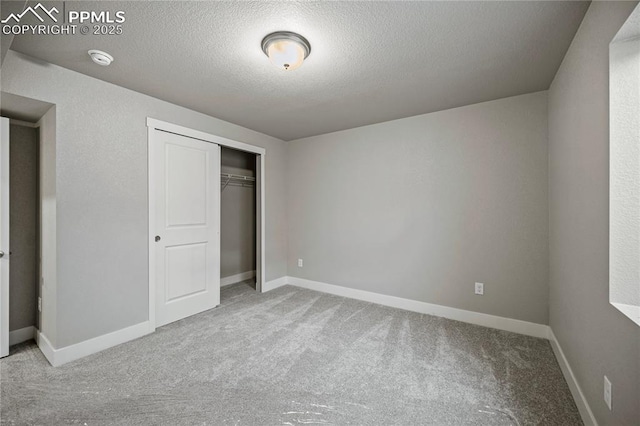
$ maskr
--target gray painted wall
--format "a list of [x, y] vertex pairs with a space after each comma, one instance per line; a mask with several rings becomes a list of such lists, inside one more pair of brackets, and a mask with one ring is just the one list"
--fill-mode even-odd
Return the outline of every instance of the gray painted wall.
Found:
[[[221, 278], [255, 270], [256, 266], [256, 196], [255, 187], [246, 187], [227, 185], [221, 195], [221, 241], [220, 264]], [[222, 147], [221, 158], [222, 173], [228, 173], [255, 176], [255, 169], [256, 155]]]
[[[640, 419], [640, 328], [609, 304], [608, 268], [609, 208], [609, 113], [609, 44], [637, 2], [593, 2], [590, 7], [549, 90], [550, 288], [550, 324], [599, 422], [608, 425], [636, 424]], [[609, 376], [613, 386], [613, 411], [609, 411], [603, 400], [603, 375]]]
[[10, 308], [9, 329], [14, 330], [37, 325], [37, 299], [39, 241], [38, 232], [39, 212], [38, 165], [38, 129], [15, 125], [10, 125], [10, 242], [11, 246], [10, 265]]
[[[290, 143], [288, 153], [289, 275], [312, 280], [416, 300], [545, 324], [548, 318], [548, 242], [547, 171], [547, 92], [535, 93], [298, 140]], [[475, 281], [485, 282], [485, 296], [474, 296]], [[304, 268], [297, 268], [297, 258], [304, 258]]]
[[146, 120], [147, 116], [266, 148], [266, 280], [272, 280], [286, 275], [286, 249], [285, 170], [286, 166], [285, 143], [277, 139], [126, 89], [9, 51], [2, 66], [1, 86], [3, 91], [56, 104], [56, 158], [57, 237], [57, 337], [48, 336], [56, 349], [146, 321], [148, 317], [148, 278], [147, 135]]

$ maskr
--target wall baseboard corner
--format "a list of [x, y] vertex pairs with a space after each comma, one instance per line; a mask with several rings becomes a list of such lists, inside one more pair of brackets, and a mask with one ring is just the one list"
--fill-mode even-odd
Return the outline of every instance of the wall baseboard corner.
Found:
[[38, 332], [37, 337], [37, 343], [43, 353], [52, 366], [56, 367], [81, 358], [138, 338], [151, 333], [150, 323], [146, 321], [141, 323], [75, 344], [58, 349], [54, 348], [49, 341], [43, 334]]
[[256, 270], [251, 270], [253, 271], [248, 271], [237, 274], [230, 276], [224, 277], [220, 279], [220, 287], [222, 287], [230, 285], [246, 280], [256, 277]]
[[21, 329], [15, 330], [9, 332], [9, 346], [11, 346], [31, 340], [36, 338], [36, 328], [33, 326], [29, 326]]
[[37, 331], [35, 336], [37, 345], [45, 357], [49, 362], [53, 366], [55, 366], [55, 350], [53, 346], [43, 333]]
[[277, 279], [266, 282], [264, 283], [262, 291], [265, 292], [270, 291], [277, 288], [288, 284], [289, 282], [289, 277], [285, 276], [283, 277], [277, 278]]
[[570, 390], [579, 412], [583, 421], [586, 426], [598, 426], [597, 421], [579, 384], [561, 347], [550, 326], [548, 329], [548, 338], [559, 365]]

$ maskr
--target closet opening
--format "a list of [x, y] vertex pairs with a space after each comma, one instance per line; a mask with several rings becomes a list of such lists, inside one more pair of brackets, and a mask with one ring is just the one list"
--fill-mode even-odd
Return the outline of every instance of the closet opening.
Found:
[[[27, 333], [27, 339], [33, 338], [33, 328], [38, 328], [39, 318], [38, 306], [39, 292], [38, 284], [40, 251], [39, 246], [40, 235], [39, 216], [39, 132], [37, 124], [10, 119], [10, 251], [9, 255], [11, 259], [9, 305], [9, 325], [10, 337]], [[23, 338], [10, 338], [10, 344], [18, 344]]]
[[[266, 149], [175, 124], [147, 117], [148, 136], [149, 208], [149, 325], [151, 332], [158, 327], [212, 308], [220, 304], [220, 287], [246, 281], [258, 293], [264, 292], [266, 275], [265, 248], [265, 173]], [[167, 269], [167, 261], [174, 265]]]
[[55, 251], [55, 105], [2, 92], [0, 162], [0, 299], [0, 356], [8, 356], [10, 347], [33, 339], [38, 340], [41, 333], [51, 334], [56, 323], [50, 319], [55, 312], [54, 303], [55, 281], [54, 277]]
[[220, 208], [220, 281], [221, 287], [243, 282], [256, 289], [257, 251], [257, 193], [256, 189], [257, 175], [257, 162], [259, 158], [256, 154], [227, 147], [221, 145]]

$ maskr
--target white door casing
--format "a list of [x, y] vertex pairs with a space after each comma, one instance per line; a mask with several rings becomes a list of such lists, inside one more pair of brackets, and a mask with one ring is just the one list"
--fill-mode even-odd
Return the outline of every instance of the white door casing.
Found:
[[0, 116], [0, 357], [8, 356], [9, 350], [9, 255], [10, 251], [9, 230], [9, 163], [9, 119]]
[[262, 236], [264, 235], [264, 218], [263, 214], [264, 210], [262, 203], [263, 203], [264, 186], [263, 173], [263, 167], [264, 155], [256, 155], [255, 166], [256, 183], [255, 187], [256, 217], [256, 262], [256, 292], [263, 293], [264, 273], [264, 258], [263, 254], [264, 246], [264, 241]]
[[220, 304], [220, 147], [215, 144], [159, 130], [151, 130], [150, 149], [150, 176], [154, 194], [154, 233], [150, 236], [154, 241], [155, 250], [149, 254], [155, 256], [156, 307], [155, 326], [161, 326], [212, 308]]

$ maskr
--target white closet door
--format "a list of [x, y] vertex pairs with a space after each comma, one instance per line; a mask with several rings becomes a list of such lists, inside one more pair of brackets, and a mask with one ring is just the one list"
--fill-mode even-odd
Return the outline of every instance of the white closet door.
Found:
[[2, 117], [0, 120], [0, 358], [9, 355], [9, 250], [9, 150], [9, 119]]
[[155, 201], [156, 311], [156, 326], [161, 326], [215, 307], [220, 303], [220, 149], [218, 145], [170, 133], [154, 130], [152, 151]]

